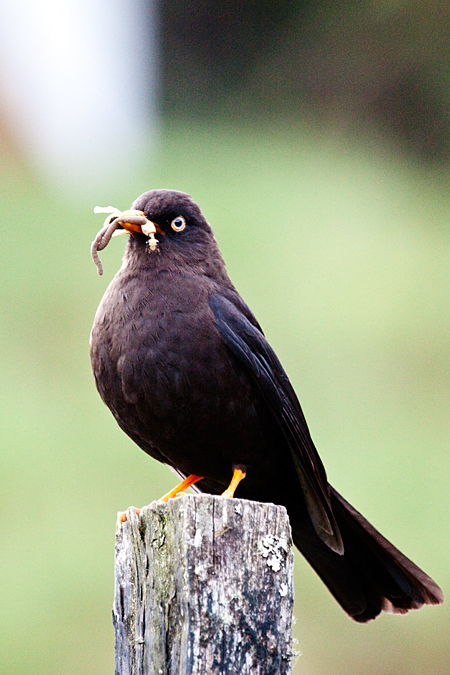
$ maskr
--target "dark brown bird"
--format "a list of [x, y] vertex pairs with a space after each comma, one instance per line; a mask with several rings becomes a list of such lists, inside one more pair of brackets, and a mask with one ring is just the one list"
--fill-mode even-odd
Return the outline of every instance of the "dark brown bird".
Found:
[[121, 427], [146, 452], [187, 478], [182, 487], [195, 482], [201, 491], [232, 496], [234, 491], [242, 498], [285, 505], [289, 514], [295, 543], [346, 612], [359, 623], [375, 618], [382, 610], [398, 613], [443, 601], [443, 594], [437, 584], [382, 536], [327, 481], [325, 470], [312, 440], [300, 404], [286, 374], [254, 316], [231, 283], [211, 228], [188, 194], [166, 190], [154, 190], [141, 195], [127, 212], [108, 209], [111, 215], [93, 245], [93, 255], [107, 244], [115, 228], [130, 232], [122, 266], [108, 288], [98, 309], [92, 332], [91, 362], [99, 393]]

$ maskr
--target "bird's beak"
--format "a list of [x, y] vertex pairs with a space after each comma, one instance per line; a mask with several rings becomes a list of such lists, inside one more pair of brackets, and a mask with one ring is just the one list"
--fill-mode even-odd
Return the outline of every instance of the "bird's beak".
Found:
[[[125, 231], [142, 233], [149, 237], [156, 233], [156, 227], [154, 223], [148, 220], [143, 212], [134, 210], [129, 210], [121, 213], [119, 217], [115, 221], [118, 227], [122, 228]], [[113, 234], [117, 234], [122, 233], [119, 229]]]
[[136, 232], [141, 233], [148, 237], [147, 244], [149, 251], [155, 251], [158, 245], [158, 241], [155, 237], [157, 230], [156, 224], [147, 219], [143, 212], [134, 210], [129, 210], [121, 213], [115, 222], [118, 228], [123, 228], [121, 231], [116, 229], [114, 234], [127, 231], [131, 233]]

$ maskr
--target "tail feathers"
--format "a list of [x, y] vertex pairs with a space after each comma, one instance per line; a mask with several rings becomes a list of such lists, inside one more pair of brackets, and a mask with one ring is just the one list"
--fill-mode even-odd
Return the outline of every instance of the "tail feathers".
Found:
[[355, 621], [366, 622], [376, 617], [382, 611], [402, 614], [426, 604], [439, 604], [443, 602], [443, 593], [434, 581], [387, 540], [357, 511], [330, 485], [332, 507], [344, 542], [344, 555], [338, 555], [319, 539], [308, 518], [296, 523], [295, 517], [291, 519], [293, 530], [294, 542], [343, 608]]

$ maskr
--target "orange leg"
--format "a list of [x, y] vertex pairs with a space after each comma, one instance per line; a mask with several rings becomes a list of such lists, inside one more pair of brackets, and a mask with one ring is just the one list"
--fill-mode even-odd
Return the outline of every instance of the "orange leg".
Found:
[[195, 475], [190, 475], [177, 486], [168, 493], [162, 497], [159, 501], [166, 502], [170, 499], [175, 497], [185, 491], [189, 487], [199, 481], [204, 477]]
[[235, 491], [239, 484], [246, 476], [246, 472], [243, 467], [237, 468], [236, 466], [233, 470], [233, 476], [229, 486], [222, 494], [223, 497], [230, 497], [230, 498], [234, 497]]

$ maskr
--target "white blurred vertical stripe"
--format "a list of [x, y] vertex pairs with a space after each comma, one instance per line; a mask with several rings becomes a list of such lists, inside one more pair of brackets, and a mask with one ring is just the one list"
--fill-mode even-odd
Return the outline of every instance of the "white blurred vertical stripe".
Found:
[[157, 17], [154, 3], [135, 0], [0, 0], [0, 110], [25, 152], [45, 171], [64, 181], [73, 179], [81, 185], [117, 178], [124, 169], [134, 172], [148, 156], [155, 119], [157, 88]]

